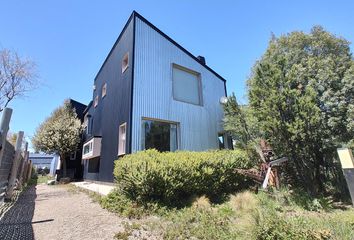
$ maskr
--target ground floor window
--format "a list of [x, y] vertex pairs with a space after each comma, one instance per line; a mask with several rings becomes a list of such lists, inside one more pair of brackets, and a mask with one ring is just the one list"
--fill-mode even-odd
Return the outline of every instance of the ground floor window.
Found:
[[228, 134], [224, 133], [219, 133], [218, 136], [219, 149], [233, 149], [233, 144], [232, 139]]
[[225, 138], [224, 140], [224, 134], [223, 133], [219, 133], [218, 135], [219, 149], [225, 149], [225, 140], [224, 142]]
[[87, 160], [88, 162], [88, 173], [97, 173], [99, 172], [100, 158], [98, 157], [99, 158], [94, 158]]
[[143, 119], [142, 130], [142, 149], [155, 149], [162, 152], [167, 151], [175, 151], [178, 149], [177, 128], [177, 123], [173, 123], [161, 121]]

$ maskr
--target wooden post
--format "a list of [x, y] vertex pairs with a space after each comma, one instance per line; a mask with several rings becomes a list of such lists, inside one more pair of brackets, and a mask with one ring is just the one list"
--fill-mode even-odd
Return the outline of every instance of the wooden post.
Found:
[[5, 108], [3, 111], [1, 120], [0, 125], [0, 167], [1, 165], [4, 153], [6, 141], [7, 135], [9, 129], [9, 125], [12, 113], [12, 109], [10, 108]]
[[25, 173], [24, 171], [25, 169], [25, 165], [28, 160], [29, 155], [28, 148], [28, 142], [26, 142], [25, 145], [24, 157], [22, 162], [21, 163], [19, 170], [20, 170], [19, 179], [19, 188], [22, 188], [23, 185], [25, 180], [25, 175], [24, 177]]
[[23, 184], [27, 183], [28, 180], [27, 175], [28, 177], [28, 172], [29, 166], [28, 168], [29, 164], [29, 161], [26, 161], [25, 164], [23, 176]]
[[6, 193], [5, 200], [11, 200], [13, 193], [14, 188], [16, 184], [17, 172], [18, 174], [20, 160], [21, 156], [21, 151], [22, 141], [24, 133], [23, 131], [19, 131], [18, 136], [16, 142], [15, 150], [15, 154], [12, 166], [10, 175], [7, 189]]
[[27, 180], [28, 182], [31, 178], [32, 170], [32, 162], [33, 161], [29, 160], [28, 165]]

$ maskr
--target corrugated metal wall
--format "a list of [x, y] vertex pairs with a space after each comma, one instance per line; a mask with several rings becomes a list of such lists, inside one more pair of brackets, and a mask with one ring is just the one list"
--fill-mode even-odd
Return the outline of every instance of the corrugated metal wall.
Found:
[[[93, 101], [98, 95], [98, 105], [95, 107], [92, 106], [89, 112], [92, 116], [92, 136], [102, 136], [99, 175], [98, 181], [102, 181], [113, 182], [113, 177], [114, 160], [118, 159], [118, 131], [119, 125], [126, 122], [129, 127], [131, 112], [131, 96], [132, 72], [132, 57], [129, 56], [129, 67], [123, 74], [121, 69], [123, 56], [127, 53], [132, 56], [133, 50], [133, 22], [131, 17], [123, 31], [96, 77], [95, 82], [96, 90], [93, 91]], [[102, 97], [102, 87], [105, 83], [107, 87], [106, 96]], [[87, 167], [85, 170], [85, 178], [92, 176], [97, 180], [95, 174], [87, 174]], [[126, 137], [128, 143], [130, 140], [130, 133], [128, 130]], [[127, 153], [130, 150], [127, 145]]]
[[[132, 144], [132, 153], [141, 150], [141, 129], [143, 117], [179, 122], [179, 149], [184, 150], [191, 150], [198, 151], [218, 148], [218, 134], [222, 129], [221, 123], [223, 115], [222, 107], [219, 102], [220, 97], [225, 95], [224, 82], [189, 56], [184, 52], [138, 18], [136, 18], [135, 59], [133, 94]], [[195, 71], [201, 73], [203, 101], [203, 106], [199, 106], [178, 101], [173, 100], [172, 93], [172, 63], [180, 65]]]

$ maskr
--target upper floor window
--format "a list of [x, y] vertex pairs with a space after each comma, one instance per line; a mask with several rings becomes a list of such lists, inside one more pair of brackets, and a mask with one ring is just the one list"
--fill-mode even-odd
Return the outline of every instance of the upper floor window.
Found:
[[98, 94], [95, 98], [94, 103], [94, 107], [97, 107], [98, 103]]
[[119, 134], [118, 151], [118, 155], [122, 155], [126, 153], [126, 123], [124, 123], [119, 126]]
[[102, 98], [106, 96], [107, 88], [107, 83], [104, 83], [103, 87], [102, 85]]
[[172, 78], [173, 86], [173, 98], [176, 100], [197, 105], [202, 105], [202, 97], [201, 82], [201, 78], [200, 74], [194, 71], [178, 65], [173, 64], [173, 74]]
[[123, 58], [122, 61], [122, 73], [124, 73], [129, 66], [129, 53], [126, 53]]
[[76, 150], [74, 153], [73, 151], [70, 155], [70, 160], [76, 160]]
[[83, 122], [84, 131], [87, 135], [91, 134], [92, 127], [93, 123], [93, 119], [91, 115], [90, 114], [86, 114], [84, 118], [84, 124]]

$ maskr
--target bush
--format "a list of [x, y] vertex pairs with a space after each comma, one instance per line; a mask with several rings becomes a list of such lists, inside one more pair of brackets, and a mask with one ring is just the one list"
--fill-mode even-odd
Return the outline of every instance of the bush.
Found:
[[101, 206], [111, 212], [117, 213], [118, 215], [131, 218], [136, 218], [138, 219], [144, 216], [150, 215], [154, 213], [154, 214], [163, 215], [166, 209], [163, 207], [159, 206], [155, 203], [147, 203], [143, 205], [139, 205], [135, 202], [125, 196], [119, 189], [115, 189], [115, 190], [111, 192], [105, 197], [101, 197], [99, 201]]
[[36, 169], [37, 174], [39, 175], [46, 176], [48, 173], [49, 175], [50, 170], [46, 167], [43, 168], [39, 167]]
[[251, 181], [244, 176], [235, 171], [236, 169], [252, 167], [246, 153], [238, 150], [232, 151], [231, 150], [200, 152], [167, 152], [161, 153], [155, 150], [148, 150], [125, 156], [115, 162], [114, 176], [118, 184], [119, 189], [130, 199], [135, 201], [140, 204], [145, 204], [149, 202], [156, 202], [168, 206], [176, 207], [183, 206], [193, 197], [204, 195], [213, 202], [221, 201], [229, 194], [246, 188], [250, 185]]

